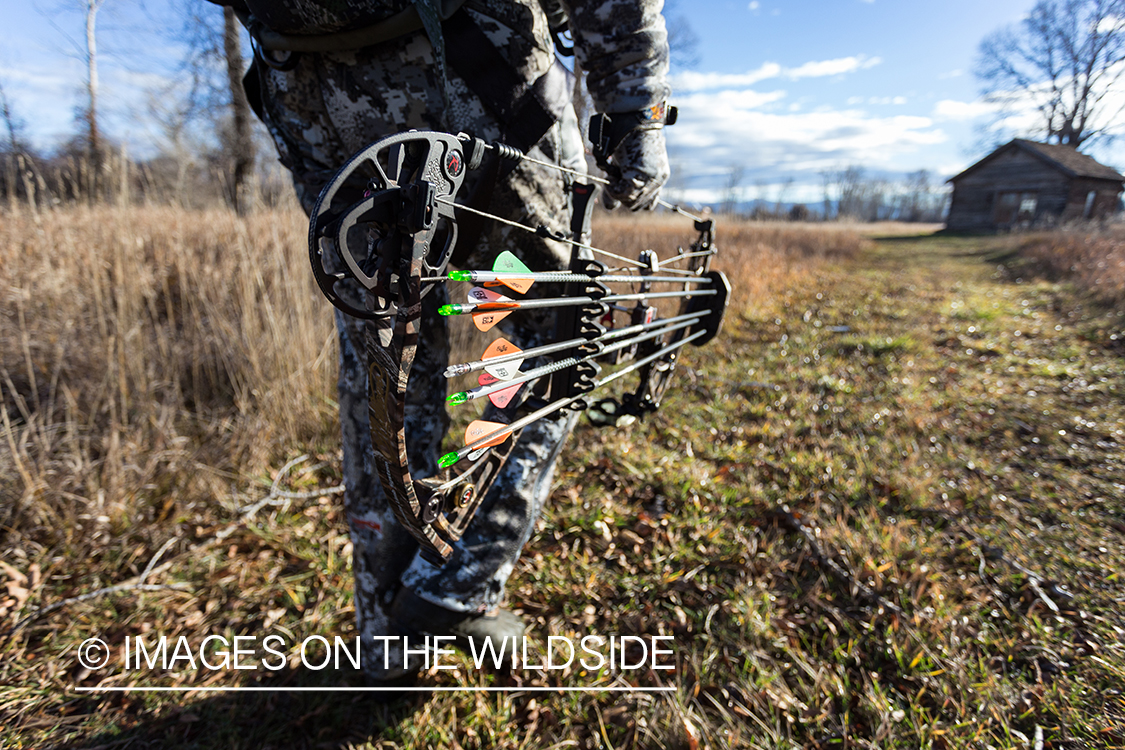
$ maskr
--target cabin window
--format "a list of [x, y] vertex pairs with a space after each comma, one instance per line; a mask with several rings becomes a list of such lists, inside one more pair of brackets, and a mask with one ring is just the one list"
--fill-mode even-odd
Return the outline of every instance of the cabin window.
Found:
[[1034, 219], [1037, 207], [1038, 197], [1037, 192], [1024, 192], [1013, 191], [998, 193], [995, 205], [994, 220], [996, 224], [1007, 225], [1023, 222], [1029, 222]]
[[1083, 214], [1083, 218], [1091, 218], [1097, 193], [1094, 191], [1089, 191], [1087, 194]]

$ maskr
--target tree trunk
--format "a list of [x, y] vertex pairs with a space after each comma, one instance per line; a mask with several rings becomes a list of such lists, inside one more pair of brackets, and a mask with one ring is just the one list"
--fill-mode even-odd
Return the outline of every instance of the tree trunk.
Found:
[[224, 53], [226, 59], [232, 110], [232, 135], [231, 142], [232, 170], [230, 190], [231, 203], [239, 215], [245, 215], [249, 208], [247, 186], [254, 160], [253, 145], [250, 128], [250, 110], [249, 103], [242, 85], [243, 65], [240, 42], [240, 29], [232, 8], [227, 5], [224, 9]]
[[88, 98], [88, 109], [87, 113], [88, 135], [87, 151], [88, 155], [87, 185], [88, 199], [92, 204], [96, 199], [101, 169], [101, 146], [97, 120], [98, 75], [97, 66], [96, 31], [96, 14], [103, 0], [87, 0], [86, 19], [86, 35], [88, 78], [87, 82]]

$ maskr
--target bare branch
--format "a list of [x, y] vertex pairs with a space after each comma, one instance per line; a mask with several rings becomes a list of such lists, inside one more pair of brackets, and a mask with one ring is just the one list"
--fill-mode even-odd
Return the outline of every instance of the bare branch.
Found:
[[1001, 105], [998, 123], [1018, 113], [1036, 112], [1038, 121], [1026, 135], [1041, 134], [1047, 139], [1077, 147], [1092, 140], [1111, 138], [1117, 125], [1115, 108], [1106, 105], [1115, 98], [1108, 95], [1118, 91], [1125, 72], [1125, 0], [1039, 0], [1020, 24], [997, 31], [986, 37], [979, 45], [976, 72], [985, 100]]

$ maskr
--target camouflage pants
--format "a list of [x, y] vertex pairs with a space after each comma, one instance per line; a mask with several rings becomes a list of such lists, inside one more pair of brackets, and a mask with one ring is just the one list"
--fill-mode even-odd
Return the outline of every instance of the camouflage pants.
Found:
[[[388, 654], [392, 669], [383, 670], [383, 650], [376, 636], [391, 634], [386, 609], [401, 584], [440, 606], [459, 611], [484, 612], [500, 603], [506, 583], [549, 494], [555, 463], [576, 416], [562, 414], [527, 428], [448, 564], [439, 569], [417, 556], [415, 540], [397, 523], [373, 470], [367, 404], [364, 323], [336, 311], [340, 347], [339, 400], [344, 459], [345, 502], [353, 544], [357, 619], [364, 646], [364, 669], [371, 676], [386, 678], [396, 674], [403, 663], [397, 650]], [[349, 156], [378, 138], [410, 128], [469, 132], [490, 141], [501, 137], [501, 128], [473, 93], [451, 70], [448, 78], [450, 110], [444, 109], [439, 77], [434, 75], [432, 47], [420, 32], [385, 45], [341, 54], [303, 55], [291, 71], [264, 70], [262, 80], [264, 117], [284, 164], [290, 169], [301, 204], [310, 212], [323, 185]], [[409, 384], [406, 423], [412, 473], [419, 478], [436, 474], [440, 444], [450, 422], [443, 405], [448, 386], [442, 374], [450, 354], [446, 320], [435, 313], [447, 292], [440, 287], [424, 299], [420, 344]], [[490, 211], [532, 226], [543, 223], [554, 231], [565, 230], [568, 213], [564, 177], [559, 172], [524, 162], [495, 188]], [[564, 267], [567, 258], [564, 246], [494, 223], [486, 227], [467, 267], [486, 268], [501, 250], [510, 249], [539, 271]], [[575, 119], [563, 119], [528, 154], [550, 163], [558, 163], [578, 136]], [[551, 333], [550, 318], [512, 315], [504, 335], [523, 348], [543, 343]], [[491, 35], [504, 34], [504, 28], [493, 22], [481, 25]]]

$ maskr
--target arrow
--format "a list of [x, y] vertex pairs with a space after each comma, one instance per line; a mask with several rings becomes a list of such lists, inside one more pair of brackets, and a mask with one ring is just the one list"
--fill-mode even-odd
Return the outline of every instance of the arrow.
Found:
[[[717, 294], [716, 290], [709, 289], [666, 292], [606, 295], [600, 298], [586, 296], [536, 299], [517, 301], [476, 286], [473, 291], [479, 290], [484, 293], [495, 295], [498, 299], [491, 301], [472, 302], [460, 304], [446, 304], [441, 306], [438, 311], [442, 316], [499, 312], [506, 316], [513, 310], [551, 308], [592, 304], [600, 302], [612, 302], [666, 298], [676, 298], [700, 296], [711, 296]], [[488, 330], [479, 323], [478, 328]]]
[[[613, 330], [593, 339], [578, 338], [523, 350], [502, 338], [498, 339], [485, 351], [480, 360], [448, 366], [444, 374], [447, 379], [481, 370], [504, 363], [517, 363], [511, 366], [516, 370], [528, 359], [586, 345], [594, 346], [657, 326], [669, 325], [686, 320], [696, 321], [703, 317], [703, 313], [690, 313], [670, 318], [657, 320], [647, 323], [636, 324]], [[500, 348], [512, 347], [510, 351], [501, 353]], [[495, 352], [492, 356], [488, 352]]]
[[[482, 454], [484, 448], [500, 444], [512, 433], [559, 410], [567, 407], [584, 398], [587, 394], [578, 395], [556, 401], [505, 426], [498, 423], [478, 421], [470, 424], [470, 429], [475, 425], [487, 425], [480, 430], [492, 430], [461, 449], [443, 455], [439, 460], [439, 466], [443, 468], [452, 466], [467, 457], [474, 460]], [[593, 389], [600, 388], [621, 377], [635, 371], [702, 336], [706, 335], [707, 331], [698, 331], [605, 377], [595, 381]], [[468, 442], [469, 434], [467, 429], [465, 438]]]
[[517, 377], [504, 381], [492, 380], [490, 384], [485, 384], [482, 379], [480, 387], [461, 392], [453, 393], [447, 397], [447, 403], [457, 405], [495, 394], [502, 391], [510, 393], [503, 405], [506, 406], [514, 395], [514, 391], [509, 391], [511, 386], [522, 384], [614, 352], [643, 341], [649, 340], [694, 325], [695, 319], [663, 327], [645, 334], [624, 340], [582, 357], [571, 357], [522, 373]]
[[[424, 277], [424, 282], [449, 280], [488, 284], [494, 282], [503, 283], [509, 286], [508, 281], [524, 279], [534, 282], [565, 283], [570, 282], [588, 282], [594, 280], [606, 283], [616, 283], [661, 282], [682, 284], [705, 283], [709, 280], [705, 278], [688, 278], [676, 276], [632, 275], [606, 275], [600, 276], [566, 272], [530, 272], [523, 274], [511, 274], [487, 271], [465, 270], [451, 272], [446, 276]], [[679, 260], [678, 256], [664, 262], [669, 263]]]
[[[473, 270], [452, 271], [446, 276], [423, 277], [422, 282], [432, 282], [450, 280], [490, 285], [502, 284], [521, 294], [526, 293], [534, 282], [562, 283], [598, 281], [608, 283], [666, 282], [671, 283], [706, 283], [706, 278], [686, 278], [681, 276], [627, 275], [601, 275], [594, 273], [586, 274], [563, 271], [531, 272], [511, 251], [504, 251], [497, 258], [491, 271]], [[715, 253], [713, 252], [680, 254], [669, 259], [663, 263], [672, 263], [683, 259]]]

